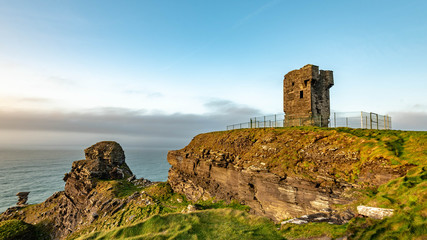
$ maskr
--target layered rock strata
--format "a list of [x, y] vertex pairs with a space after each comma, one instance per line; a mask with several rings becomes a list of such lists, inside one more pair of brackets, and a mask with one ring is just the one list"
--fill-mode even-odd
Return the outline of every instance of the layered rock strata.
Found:
[[329, 211], [337, 204], [349, 204], [354, 198], [352, 194], [353, 190], [366, 186], [376, 186], [403, 174], [406, 170], [393, 168], [387, 159], [373, 159], [362, 162], [360, 150], [354, 150], [352, 146], [363, 143], [363, 140], [344, 134], [337, 134], [333, 131], [308, 131], [292, 129], [273, 130], [275, 129], [255, 130], [252, 129], [202, 134], [195, 137], [188, 146], [181, 150], [169, 151], [168, 160], [171, 165], [168, 180], [174, 191], [185, 194], [189, 199], [194, 201], [211, 198], [229, 201], [235, 200], [243, 204], [250, 206], [253, 213], [268, 217], [278, 222], [284, 219], [322, 212]]

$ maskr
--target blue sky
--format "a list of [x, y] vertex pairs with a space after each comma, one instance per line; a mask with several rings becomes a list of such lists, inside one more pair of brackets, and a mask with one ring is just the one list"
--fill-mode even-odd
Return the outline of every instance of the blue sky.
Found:
[[[30, 144], [37, 140], [42, 144], [79, 145], [82, 137], [88, 141], [115, 139], [130, 145], [139, 145], [172, 147], [181, 146], [199, 132], [221, 130], [228, 124], [245, 121], [251, 116], [282, 112], [282, 83], [284, 74], [310, 63], [317, 65], [322, 69], [334, 71], [335, 86], [331, 88], [331, 107], [335, 112], [369, 111], [392, 115], [394, 127], [398, 129], [427, 130], [427, 63], [427, 1], [154, 1], [0, 1], [0, 133], [0, 145]], [[154, 122], [172, 127], [166, 132], [152, 131], [152, 127], [119, 131], [126, 126], [155, 126]], [[170, 140], [169, 132], [175, 132], [175, 140]], [[105, 124], [104, 128], [91, 131], [94, 127]]]

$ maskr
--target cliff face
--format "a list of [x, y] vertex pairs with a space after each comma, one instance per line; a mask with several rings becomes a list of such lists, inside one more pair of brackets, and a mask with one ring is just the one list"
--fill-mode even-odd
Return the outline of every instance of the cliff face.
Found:
[[[180, 150], [168, 152], [168, 161], [172, 166], [169, 172], [168, 180], [174, 191], [185, 194], [191, 200], [207, 199], [213, 197], [226, 201], [235, 200], [251, 207], [251, 211], [259, 215], [266, 216], [276, 221], [288, 218], [325, 211], [330, 212], [335, 204], [347, 204], [355, 199], [354, 190], [370, 186], [378, 186], [392, 179], [403, 175], [410, 166], [406, 165], [393, 166], [390, 162], [396, 158], [392, 150], [382, 147], [375, 139], [369, 140], [357, 137], [353, 135], [332, 130], [286, 128], [288, 129], [252, 129], [209, 133], [196, 136], [189, 145]], [[345, 220], [351, 213], [338, 216]], [[377, 148], [370, 147], [372, 143], [376, 144]]]
[[83, 227], [88, 225], [102, 214], [111, 215], [118, 211], [128, 200], [124, 199], [115, 198], [113, 192], [113, 188], [104, 189], [100, 181], [114, 179], [124, 179], [133, 175], [126, 163], [124, 153], [120, 145], [115, 142], [100, 142], [86, 149], [85, 152], [86, 159], [73, 162], [71, 171], [64, 176], [65, 190], [54, 194], [41, 204], [30, 206], [23, 208], [14, 207], [10, 208], [0, 215], [0, 221], [11, 219], [19, 219], [32, 224], [43, 224], [51, 230], [53, 239], [60, 239], [64, 238], [71, 233]]

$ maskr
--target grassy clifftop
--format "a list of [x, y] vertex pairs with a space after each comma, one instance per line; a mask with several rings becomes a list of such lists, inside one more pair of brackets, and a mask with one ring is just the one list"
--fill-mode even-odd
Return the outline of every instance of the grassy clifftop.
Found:
[[[324, 236], [334, 237], [349, 236], [353, 239], [423, 239], [427, 233], [427, 132], [387, 131], [350, 129], [346, 128], [328, 129], [304, 127], [300, 128], [266, 129], [249, 129], [209, 133], [196, 136], [190, 144], [184, 148], [188, 152], [201, 155], [208, 150], [228, 155], [228, 159], [234, 159], [234, 163], [244, 168], [266, 169], [279, 175], [292, 175], [314, 180], [320, 175], [326, 176], [335, 181], [347, 181], [362, 186], [356, 193], [358, 199], [353, 206], [360, 204], [396, 209], [392, 217], [381, 220], [357, 218], [344, 225], [331, 225], [323, 223], [313, 223], [305, 225], [287, 225], [280, 230], [266, 219], [256, 218], [245, 213], [244, 206], [209, 203], [205, 202], [201, 210], [194, 213], [181, 213], [187, 204], [185, 197], [169, 191], [161, 191], [160, 206], [165, 206], [151, 214], [146, 214], [151, 218], [133, 221], [131, 225], [121, 224], [117, 227], [107, 231], [99, 229], [92, 234], [81, 236], [80, 239], [202, 239], [231, 239], [243, 236], [252, 239], [297, 239]], [[377, 176], [395, 172], [393, 179], [382, 178]], [[122, 213], [121, 221], [130, 214], [125, 211], [135, 211], [130, 207]], [[175, 202], [178, 198], [185, 202]], [[222, 208], [238, 208], [233, 210]]]
[[248, 129], [201, 134], [195, 137], [188, 146], [184, 148], [185, 152], [199, 154], [205, 151], [216, 152], [227, 154], [227, 159], [231, 159], [234, 165], [245, 168], [265, 169], [280, 176], [290, 175], [315, 180], [321, 176], [327, 179], [359, 183], [363, 185], [378, 185], [388, 181], [392, 177], [405, 174], [408, 169], [424, 163], [427, 152], [427, 134], [423, 132], [385, 131], [342, 128], [332, 129], [326, 129], [311, 127], [303, 127], [301, 128]]
[[[332, 238], [348, 236], [352, 239], [425, 239], [427, 229], [427, 132], [361, 130], [344, 128], [328, 129], [309, 127], [299, 128], [249, 129], [207, 133], [196, 136], [184, 150], [190, 154], [205, 154], [209, 151], [221, 161], [225, 159], [230, 160], [238, 167], [272, 172], [281, 176], [294, 176], [325, 184], [329, 181], [347, 182], [358, 187], [353, 193], [357, 200], [352, 203], [354, 209], [358, 204], [395, 209], [394, 216], [381, 220], [356, 218], [343, 225], [332, 225], [325, 223], [312, 223], [304, 225], [287, 225], [281, 228], [268, 219], [248, 214], [248, 207], [234, 202], [226, 203], [213, 199], [193, 203], [187, 200], [185, 196], [173, 192], [168, 183], [160, 183], [144, 188], [137, 187], [124, 180], [115, 180], [101, 181], [95, 190], [99, 193], [112, 198], [129, 199], [126, 204], [110, 215], [100, 213], [91, 224], [70, 235], [67, 239], [312, 239], [316, 237], [327, 236]], [[18, 230], [22, 227], [11, 223], [0, 225], [0, 235], [12, 232], [15, 225]], [[187, 212], [189, 203], [195, 205], [197, 211]], [[30, 214], [32, 206], [26, 208]]]

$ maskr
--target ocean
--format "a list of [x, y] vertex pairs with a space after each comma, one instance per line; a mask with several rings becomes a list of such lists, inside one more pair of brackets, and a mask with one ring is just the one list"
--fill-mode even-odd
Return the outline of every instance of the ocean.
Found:
[[[30, 191], [27, 204], [41, 203], [55, 192], [64, 190], [65, 183], [63, 180], [64, 174], [69, 172], [73, 161], [84, 159], [84, 154], [83, 150], [0, 150], [0, 213], [5, 211], [7, 208], [16, 204], [18, 198], [16, 192]], [[124, 149], [125, 153], [126, 161], [132, 171], [138, 178], [142, 177], [154, 181], [166, 181], [170, 166], [166, 158], [167, 154], [167, 150], [148, 150]]]

